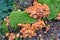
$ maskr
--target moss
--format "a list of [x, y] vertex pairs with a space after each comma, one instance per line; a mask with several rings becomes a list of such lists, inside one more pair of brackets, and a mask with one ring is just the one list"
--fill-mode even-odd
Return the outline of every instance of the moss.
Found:
[[1, 27], [2, 31], [0, 31], [1, 32], [2, 32], [5, 36], [6, 32], [8, 32], [8, 26], [7, 28], [6, 23], [7, 22], [3, 21], [1, 26], [2, 28]]
[[36, 21], [36, 19], [31, 18], [28, 13], [27, 13], [23, 11], [14, 11], [14, 13], [13, 11], [9, 17], [10, 23], [11, 26], [16, 27], [18, 23], [32, 23]]

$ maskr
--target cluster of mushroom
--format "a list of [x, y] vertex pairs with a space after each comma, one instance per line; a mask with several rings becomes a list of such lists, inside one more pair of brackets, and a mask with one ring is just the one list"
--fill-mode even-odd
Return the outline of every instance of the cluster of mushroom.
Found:
[[13, 33], [6, 33], [6, 37], [8, 37], [8, 40], [14, 40], [15, 38], [15, 34]]
[[34, 1], [33, 6], [28, 7], [25, 11], [30, 14], [30, 17], [37, 18], [44, 18], [48, 16], [49, 16], [50, 12], [48, 5], [44, 4], [43, 5], [39, 3], [36, 1]]
[[18, 26], [22, 28], [20, 31], [21, 35], [19, 36], [26, 38], [24, 37], [29, 37], [30, 38], [34, 36], [36, 36], [36, 30], [39, 30], [45, 27], [45, 25], [44, 21], [40, 20], [32, 24], [18, 24]]
[[8, 40], [14, 40], [16, 38], [20, 37], [20, 33], [15, 34], [17, 33], [13, 33], [7, 32], [6, 35], [7, 38], [8, 36]]
[[9, 26], [10, 24], [9, 20], [9, 16], [8, 16], [3, 20], [6, 22], [6, 26]]

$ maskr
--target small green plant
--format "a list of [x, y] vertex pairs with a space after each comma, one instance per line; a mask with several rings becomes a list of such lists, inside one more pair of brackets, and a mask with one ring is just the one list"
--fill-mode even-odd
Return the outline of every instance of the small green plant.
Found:
[[18, 23], [32, 23], [36, 21], [36, 19], [31, 18], [28, 13], [27, 13], [23, 11], [14, 11], [14, 13], [13, 11], [9, 17], [10, 23], [11, 26], [16, 27]]

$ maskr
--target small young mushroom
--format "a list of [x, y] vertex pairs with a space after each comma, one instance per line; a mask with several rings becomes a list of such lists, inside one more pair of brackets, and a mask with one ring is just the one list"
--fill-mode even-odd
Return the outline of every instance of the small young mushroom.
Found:
[[44, 33], [46, 34], [49, 30], [50, 29], [50, 25], [46, 26], [46, 29]]
[[60, 13], [58, 14], [56, 19], [59, 20], [60, 20]]

